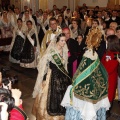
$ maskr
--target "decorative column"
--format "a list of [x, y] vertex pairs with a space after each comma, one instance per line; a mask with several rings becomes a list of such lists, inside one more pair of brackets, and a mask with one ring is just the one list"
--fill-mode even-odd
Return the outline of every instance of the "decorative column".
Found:
[[107, 7], [113, 9], [117, 9], [115, 10], [119, 9], [120, 5], [120, 0], [108, 0], [108, 2]]
[[39, 0], [21, 0], [21, 10], [23, 11], [24, 10], [24, 6], [28, 6], [29, 9], [30, 7], [33, 11], [33, 15], [39, 8]]
[[[48, 4], [48, 0], [39, 0], [39, 9], [45, 10], [48, 9]], [[52, 1], [49, 0], [49, 1], [50, 2]]]
[[47, 0], [48, 8], [50, 10], [52, 10], [53, 9], [54, 1], [55, 0]]
[[70, 8], [70, 0], [68, 0], [68, 8]]

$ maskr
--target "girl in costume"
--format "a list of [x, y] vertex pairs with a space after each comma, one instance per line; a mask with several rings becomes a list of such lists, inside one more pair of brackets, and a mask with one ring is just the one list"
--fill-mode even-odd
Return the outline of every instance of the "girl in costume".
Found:
[[10, 62], [17, 63], [21, 62], [20, 61], [21, 54], [25, 40], [25, 27], [23, 25], [22, 20], [23, 19], [19, 18], [17, 20], [17, 26], [14, 30], [14, 33], [11, 45], [10, 49], [11, 47], [11, 51], [9, 57]]
[[84, 55], [86, 45], [85, 44], [84, 35], [83, 34], [79, 34], [77, 38], [77, 67], [78, 67], [82, 59], [83, 53]]
[[40, 49], [39, 41], [38, 40], [38, 36], [36, 30], [33, 25], [32, 22], [33, 21], [28, 20], [26, 24], [27, 24], [27, 27], [26, 36], [23, 48], [21, 55], [20, 64], [21, 67], [30, 68], [36, 68], [38, 61]]
[[30, 12], [28, 10], [24, 12], [22, 19], [24, 25], [26, 26], [26, 22], [29, 20], [32, 21], [33, 27], [36, 29], [35, 21], [34, 20], [30, 14]]
[[[33, 98], [35, 98], [35, 102], [33, 108], [33, 113], [36, 117], [37, 120], [44, 120], [42, 119], [49, 120], [64, 120], [65, 110], [65, 108], [60, 105], [66, 90], [69, 84], [70, 86], [71, 82], [67, 72], [67, 67], [68, 51], [65, 40], [65, 35], [66, 34], [62, 33], [57, 37], [57, 40], [52, 40], [49, 45], [46, 51], [40, 60], [38, 66], [38, 75], [36, 83], [34, 89], [33, 94]], [[45, 77], [47, 73], [47, 77], [45, 79]], [[43, 63], [44, 61], [44, 65]]]
[[82, 33], [81, 32], [81, 31], [78, 20], [77, 19], [73, 19], [72, 22], [71, 26], [70, 24], [69, 27], [71, 31], [71, 34], [73, 39], [77, 38], [78, 34]]
[[107, 82], [108, 78], [107, 73], [105, 69], [102, 65], [95, 50], [96, 49], [98, 48], [101, 38], [102, 35], [101, 30], [100, 30], [97, 28], [93, 28], [89, 33], [86, 40], [87, 48], [87, 49], [84, 54], [81, 62], [74, 76], [73, 75], [72, 85], [69, 86], [66, 92], [62, 102], [61, 105], [65, 107], [66, 107], [66, 111], [65, 120], [106, 120], [106, 110], [108, 110], [110, 106], [110, 104], [107, 96], [108, 80]]

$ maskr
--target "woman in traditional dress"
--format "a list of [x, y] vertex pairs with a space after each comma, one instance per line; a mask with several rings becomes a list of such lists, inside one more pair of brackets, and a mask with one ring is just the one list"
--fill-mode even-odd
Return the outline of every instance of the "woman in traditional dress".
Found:
[[17, 63], [21, 62], [20, 61], [21, 54], [25, 40], [25, 33], [26, 29], [23, 25], [22, 20], [23, 19], [19, 18], [17, 20], [17, 25], [15, 29], [14, 30], [13, 37], [11, 45], [10, 49], [11, 47], [11, 50], [9, 58], [10, 62]]
[[43, 39], [46, 32], [49, 28], [49, 24], [48, 13], [46, 12], [44, 12], [41, 18], [40, 20], [39, 18], [40, 22], [39, 20], [39, 25], [38, 36], [40, 44], [41, 45]]
[[3, 11], [2, 17], [1, 20], [1, 26], [2, 38], [8, 38], [13, 36], [12, 32], [13, 28], [12, 24], [11, 23], [11, 19], [9, 19], [7, 11]]
[[59, 15], [58, 18], [58, 24], [62, 29], [66, 27], [67, 27], [67, 26], [64, 19], [62, 15]]
[[[68, 75], [67, 71], [67, 67], [68, 51], [65, 40], [65, 35], [66, 34], [62, 33], [57, 37], [57, 40], [52, 40], [46, 51], [43, 56], [40, 60], [38, 66], [38, 75], [36, 83], [34, 89], [33, 94], [33, 98], [35, 98], [35, 102], [33, 108], [33, 113], [36, 117], [37, 120], [64, 120], [65, 110], [65, 108], [61, 106], [60, 105], [61, 102], [63, 98], [65, 92], [68, 86], [69, 84], [70, 86], [71, 81]], [[46, 75], [47, 74], [46, 80], [44, 76]]]
[[73, 39], [77, 38], [78, 34], [81, 34], [82, 32], [80, 28], [79, 23], [77, 19], [73, 19], [72, 22], [71, 26], [70, 24], [69, 27], [71, 31], [72, 37]]
[[40, 44], [39, 46], [38, 36], [36, 30], [33, 26], [32, 21], [28, 20], [26, 24], [27, 24], [26, 38], [24, 44], [23, 49], [21, 54], [20, 65], [21, 67], [32, 68], [36, 68], [38, 61], [39, 56], [40, 54], [39, 55], [40, 49]]
[[36, 28], [35, 22], [33, 18], [32, 19], [32, 15], [30, 15], [30, 12], [28, 10], [24, 12], [26, 13], [23, 14], [22, 20], [24, 25], [26, 26], [26, 22], [29, 20], [32, 21], [33, 28], [34, 26]]
[[[4, 39], [8, 39], [6, 38], [11, 39], [12, 39], [13, 36], [12, 29], [13, 31], [13, 27], [11, 23], [11, 19], [7, 17], [9, 16], [8, 15], [7, 11], [3, 11], [3, 12], [0, 23], [1, 34], [1, 38]], [[1, 46], [0, 49], [2, 47], [3, 51], [10, 51], [10, 45], [6, 45], [6, 46]]]
[[95, 51], [95, 50], [98, 46], [99, 45], [102, 34], [100, 30], [96, 28], [93, 28], [88, 36], [86, 40], [87, 45], [87, 49], [84, 54], [81, 62], [74, 76], [73, 77], [73, 81], [72, 85], [69, 86], [66, 92], [62, 102], [61, 105], [66, 107], [66, 111], [65, 120], [106, 120], [106, 110], [108, 110], [110, 106], [110, 104], [107, 96], [107, 92], [108, 84], [107, 79], [108, 79], [106, 70], [105, 69], [100, 62], [100, 61], [96, 52]]

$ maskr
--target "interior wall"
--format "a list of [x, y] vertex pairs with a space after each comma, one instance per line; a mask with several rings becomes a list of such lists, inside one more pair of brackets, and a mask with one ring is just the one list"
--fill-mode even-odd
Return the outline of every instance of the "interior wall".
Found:
[[53, 9], [54, 1], [55, 0], [49, 0], [51, 1], [48, 0], [48, 9], [51, 10]]
[[82, 6], [84, 2], [87, 6], [93, 6], [94, 7], [95, 6], [106, 7], [108, 2], [108, 0], [80, 0], [79, 5]]
[[74, 11], [75, 7], [75, 3], [74, 0], [69, 0], [70, 4], [69, 2], [70, 6], [69, 8], [72, 10], [70, 11]]
[[[108, 3], [114, 4], [110, 1], [116, 1], [114, 0], [109, 0], [109, 3], [108, 0], [30, 0], [31, 1], [36, 1], [37, 4], [34, 6], [33, 10], [37, 8], [37, 9], [40, 8], [45, 9], [43, 10], [48, 9], [52, 10], [50, 9], [52, 9], [54, 4], [57, 5], [58, 8], [63, 8], [61, 7], [65, 6], [69, 7], [72, 11], [76, 9], [75, 8], [77, 5], [82, 6], [84, 2], [85, 3], [86, 3], [87, 6], [94, 6], [92, 7], [99, 5], [101, 7], [105, 7], [107, 6], [107, 2]], [[20, 1], [26, 1], [28, 0], [10, 0], [11, 2], [11, 4], [13, 4], [18, 7], [21, 8], [22, 4], [22, 2]], [[30, 7], [32, 6], [33, 8], [32, 3]], [[1, 2], [1, 0], [0, 0], [0, 4]], [[118, 1], [120, 0], [115, 0]], [[47, 1], [46, 3], [44, 2]], [[39, 1], [43, 1], [41, 2]], [[41, 3], [41, 5], [39, 4]], [[22, 9], [23, 11], [23, 8]]]
[[[48, 9], [51, 9], [49, 10], [53, 9], [53, 5], [56, 5], [59, 9], [63, 7], [63, 6], [67, 6], [69, 8], [73, 11], [75, 8], [75, 1], [73, 0], [62, 0], [64, 1], [60, 0], [48, 0]], [[77, 1], [78, 1], [79, 0], [77, 0]]]
[[109, 0], [108, 4], [108, 8], [115, 9], [116, 9], [120, 10], [120, 0]]
[[[64, 6], [68, 6], [68, 0], [54, 0], [54, 4], [59, 8], [62, 8]], [[73, 1], [74, 0], [72, 0], [72, 1]]]
[[12, 5], [12, 4], [19, 8], [21, 7], [21, 1], [19, 0], [10, 0], [10, 4]]

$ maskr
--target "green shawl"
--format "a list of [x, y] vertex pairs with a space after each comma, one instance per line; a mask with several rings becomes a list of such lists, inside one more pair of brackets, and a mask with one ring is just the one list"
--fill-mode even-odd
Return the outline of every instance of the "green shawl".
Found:
[[94, 103], [96, 103], [107, 96], [108, 84], [108, 78], [107, 73], [105, 69], [101, 63], [100, 64], [99, 58], [95, 60], [91, 60], [90, 58], [84, 57], [83, 58], [74, 76], [73, 77], [73, 81], [72, 85], [73, 87], [71, 88], [70, 95], [72, 101], [73, 92], [75, 96], [80, 99]]

